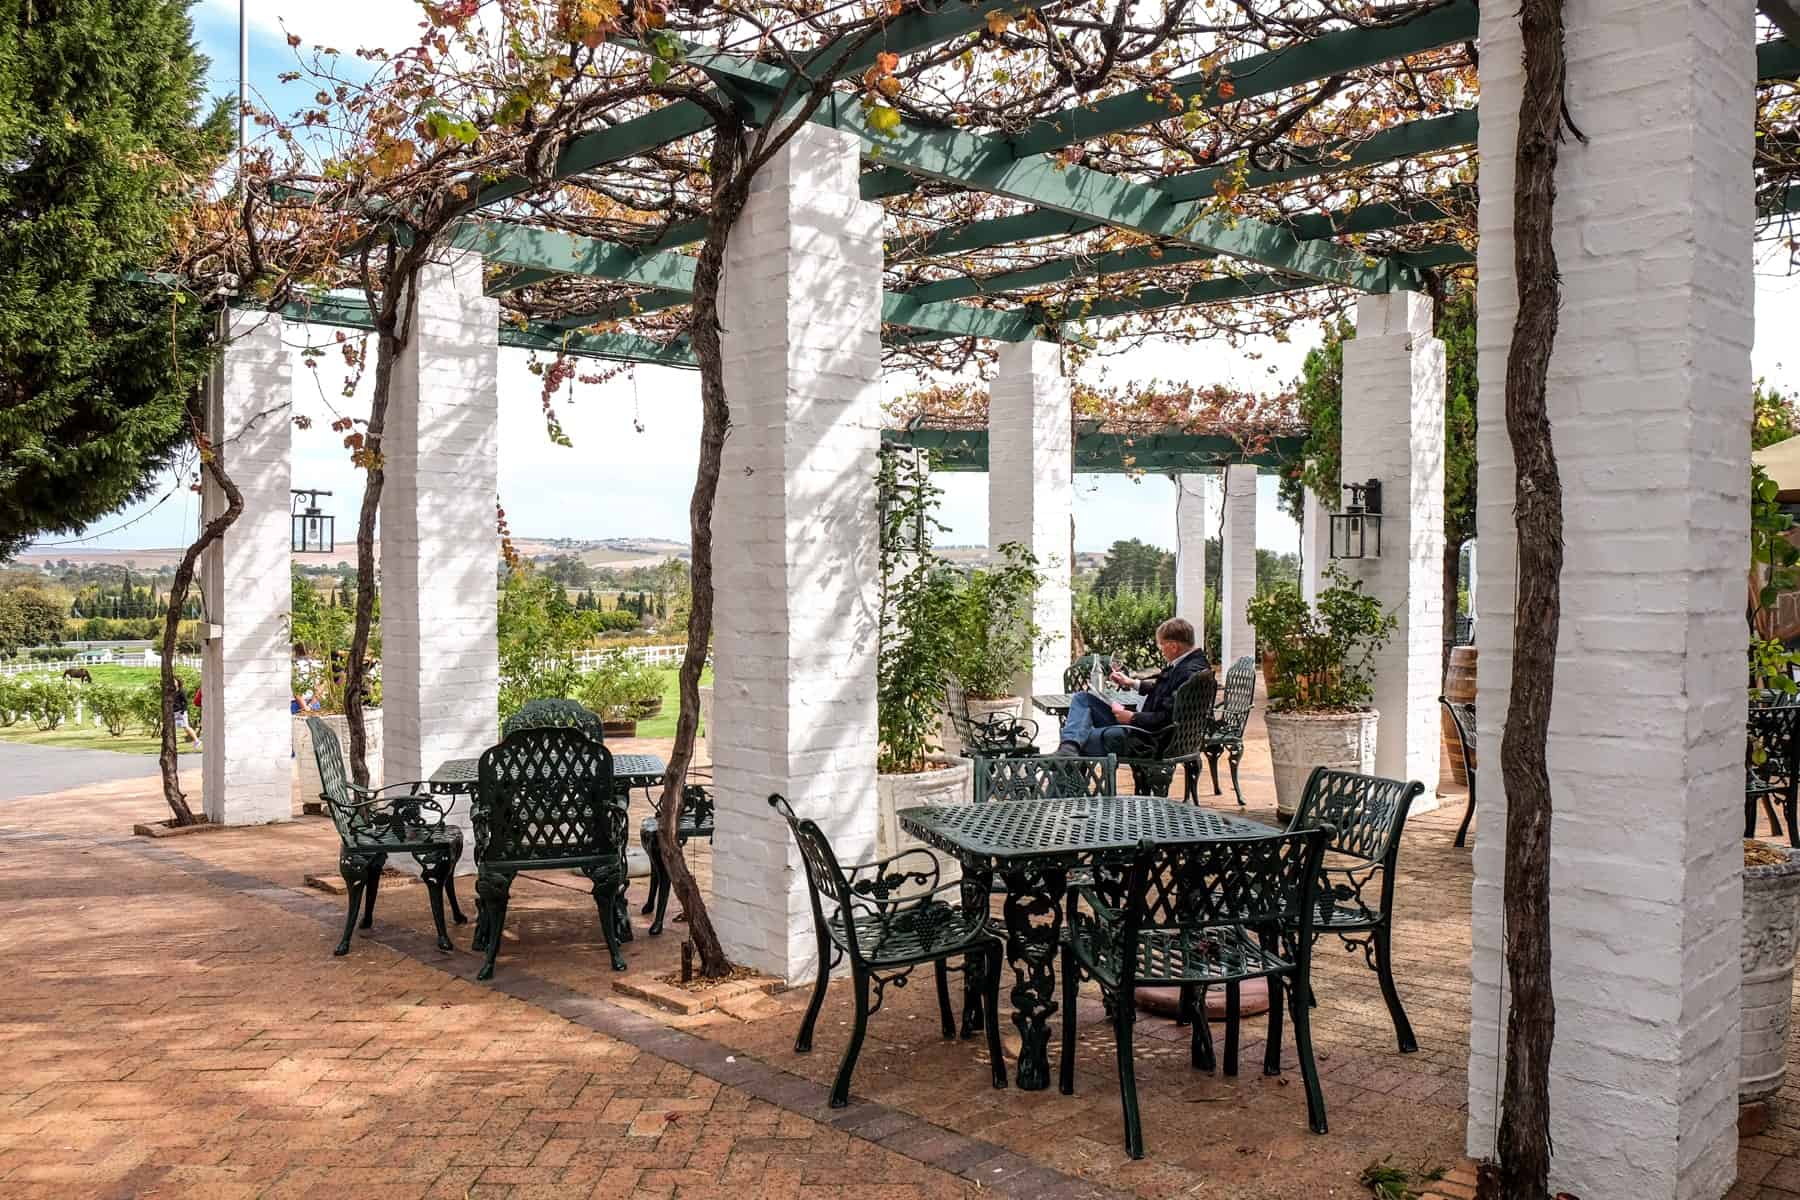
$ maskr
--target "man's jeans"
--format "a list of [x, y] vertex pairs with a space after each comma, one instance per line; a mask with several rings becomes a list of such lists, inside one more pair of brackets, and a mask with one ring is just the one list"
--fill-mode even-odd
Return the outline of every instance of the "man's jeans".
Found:
[[1118, 723], [1108, 702], [1088, 691], [1073, 695], [1070, 712], [1061, 729], [1060, 741], [1080, 745], [1082, 754], [1090, 756], [1125, 753], [1125, 745], [1130, 733], [1129, 727]]

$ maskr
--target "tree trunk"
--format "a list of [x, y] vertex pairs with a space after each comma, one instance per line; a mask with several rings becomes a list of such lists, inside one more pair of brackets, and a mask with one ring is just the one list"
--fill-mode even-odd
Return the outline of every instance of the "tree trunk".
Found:
[[674, 831], [678, 825], [683, 787], [693, 754], [699, 711], [699, 683], [713, 629], [714, 600], [712, 518], [721, 471], [723, 447], [731, 422], [724, 381], [717, 305], [727, 238], [748, 197], [751, 171], [742, 154], [742, 132], [721, 122], [714, 147], [714, 169], [720, 172], [708, 237], [696, 262], [690, 340], [701, 373], [703, 420], [698, 471], [690, 504], [691, 596], [686, 648], [678, 676], [679, 710], [674, 743], [658, 809], [659, 845], [664, 867], [687, 918], [689, 937], [700, 956], [700, 974], [711, 979], [729, 974], [731, 967]]
[[193, 825], [196, 819], [179, 785], [178, 736], [174, 723], [174, 699], [178, 685], [175, 668], [179, 624], [200, 555], [220, 538], [243, 512], [243, 494], [226, 472], [222, 459], [222, 444], [209, 442], [205, 424], [205, 405], [190, 397], [189, 415], [204, 472], [227, 497], [227, 509], [206, 523], [197, 539], [185, 549], [169, 589], [169, 606], [164, 617], [161, 670], [162, 708], [162, 731], [159, 761], [163, 792], [177, 826]]
[[1507, 798], [1504, 886], [1505, 956], [1511, 992], [1502, 1116], [1498, 1137], [1498, 1190], [1488, 1181], [1483, 1194], [1526, 1200], [1546, 1200], [1551, 1152], [1548, 1086], [1555, 1017], [1552, 985], [1549, 899], [1552, 798], [1545, 757], [1560, 617], [1560, 576], [1563, 554], [1562, 494], [1547, 408], [1546, 377], [1557, 330], [1560, 289], [1554, 243], [1555, 179], [1565, 80], [1562, 0], [1523, 0], [1521, 11], [1524, 70], [1513, 201], [1518, 306], [1508, 353], [1505, 401], [1507, 428], [1516, 466], [1517, 590], [1510, 700], [1501, 747], [1501, 766]]
[[1444, 623], [1444, 630], [1440, 669], [1440, 682], [1447, 675], [1452, 647], [1454, 643], [1457, 629], [1459, 578], [1461, 539], [1456, 535], [1459, 531], [1452, 529], [1446, 538], [1442, 563], [1442, 588]]

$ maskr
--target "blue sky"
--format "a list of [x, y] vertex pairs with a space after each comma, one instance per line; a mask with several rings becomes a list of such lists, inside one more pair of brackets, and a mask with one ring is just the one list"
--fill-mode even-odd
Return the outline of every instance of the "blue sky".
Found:
[[[578, 385], [557, 402], [572, 448], [549, 442], [538, 403], [538, 380], [528, 372], [525, 351], [500, 350], [500, 491], [515, 535], [535, 537], [662, 536], [685, 540], [699, 429], [697, 374], [646, 366], [603, 385]], [[310, 44], [398, 47], [417, 30], [417, 5], [409, 0], [249, 0], [250, 80], [279, 112], [306, 100], [275, 82], [275, 75], [293, 63], [283, 28]], [[345, 401], [338, 395], [341, 373], [322, 365], [317, 378], [299, 364], [298, 350], [308, 336], [328, 343], [332, 330], [288, 326], [288, 340], [295, 350], [295, 411], [314, 417], [312, 428], [294, 433], [294, 484], [333, 490], [329, 506], [347, 529], [357, 506], [362, 481], [329, 426], [333, 413], [366, 414], [367, 394]], [[1317, 331], [1309, 331], [1282, 345], [1267, 339], [1240, 349], [1211, 345], [1145, 347], [1109, 361], [1111, 378], [1164, 378], [1274, 390], [1293, 378]], [[1174, 543], [1174, 488], [1165, 477], [1077, 476], [1074, 510], [1078, 549], [1101, 550], [1118, 538], [1136, 537], [1171, 548]], [[79, 545], [96, 548], [147, 548], [185, 545], [198, 523], [197, 497], [170, 480], [149, 501], [94, 524]], [[1755, 372], [1800, 392], [1800, 362], [1778, 332], [1800, 328], [1800, 282], [1769, 275], [1758, 276]], [[200, 0], [193, 9], [198, 42], [212, 61], [208, 82], [217, 95], [235, 94], [237, 77], [237, 0]], [[945, 542], [986, 542], [987, 476], [958, 473], [945, 476]], [[1259, 492], [1258, 545], [1291, 552], [1298, 542], [1295, 527], [1275, 506], [1273, 478], [1263, 478]]]

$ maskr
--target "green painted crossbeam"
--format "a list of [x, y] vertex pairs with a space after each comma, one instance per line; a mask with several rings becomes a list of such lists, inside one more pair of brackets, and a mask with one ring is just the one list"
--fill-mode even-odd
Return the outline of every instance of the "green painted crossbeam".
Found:
[[[1221, 74], [1198, 73], [1089, 104], [1079, 105], [1041, 120], [1012, 140], [1018, 156], [1047, 153], [1104, 136], [1179, 116], [1170, 101], [1181, 101], [1181, 108], [1215, 108], [1477, 37], [1479, 21], [1476, 0], [1454, 0], [1399, 24], [1346, 29], [1225, 64]], [[1220, 85], [1229, 80], [1230, 95], [1222, 95]]]
[[[1073, 449], [1073, 468], [1079, 473], [1198, 473], [1215, 472], [1226, 466], [1250, 464], [1274, 470], [1290, 466], [1301, 459], [1305, 438], [1296, 436], [1275, 436], [1251, 451], [1233, 438], [1215, 435], [1169, 433], [1140, 435], [1100, 432], [1077, 433]], [[882, 434], [883, 443], [933, 451], [935, 469], [954, 471], [985, 471], [989, 470], [989, 430], [885, 429]]]
[[922, 300], [953, 300], [971, 296], [1002, 293], [1047, 286], [1070, 279], [1108, 275], [1160, 266], [1172, 266], [1213, 259], [1212, 251], [1190, 246], [1155, 247], [1145, 245], [1092, 255], [1078, 255], [1059, 258], [1035, 267], [981, 276], [966, 275], [927, 283], [906, 291], [907, 296]]
[[[1480, 125], [1475, 108], [1448, 115], [1402, 123], [1360, 139], [1343, 139], [1314, 150], [1309, 156], [1275, 169], [1246, 171], [1242, 186], [1252, 189], [1382, 163], [1415, 157], [1475, 143]], [[1212, 197], [1218, 184], [1236, 173], [1233, 166], [1216, 166], [1170, 176], [1157, 184], [1164, 192], [1180, 201]]]

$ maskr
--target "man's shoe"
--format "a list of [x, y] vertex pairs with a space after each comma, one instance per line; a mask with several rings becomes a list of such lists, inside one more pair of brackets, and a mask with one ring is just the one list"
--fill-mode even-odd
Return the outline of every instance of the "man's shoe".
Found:
[[1071, 757], [1081, 756], [1082, 750], [1079, 744], [1067, 740], [1059, 744], [1054, 756]]

